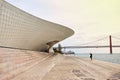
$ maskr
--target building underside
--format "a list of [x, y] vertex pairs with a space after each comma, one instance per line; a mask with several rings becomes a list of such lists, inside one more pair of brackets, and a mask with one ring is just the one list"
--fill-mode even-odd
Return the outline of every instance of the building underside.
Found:
[[0, 46], [3, 47], [16, 48], [20, 49], [24, 49], [33, 50], [42, 51], [46, 50], [58, 42], [67, 38], [74, 34], [74, 31], [71, 29], [61, 25], [44, 20], [30, 14], [24, 11], [23, 11], [16, 7], [3, 0], [0, 0]]

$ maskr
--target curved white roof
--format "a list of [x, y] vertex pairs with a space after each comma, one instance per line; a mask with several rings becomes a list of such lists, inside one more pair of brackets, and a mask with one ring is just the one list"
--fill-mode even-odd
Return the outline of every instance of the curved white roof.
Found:
[[74, 31], [71, 29], [61, 25], [54, 23], [38, 18], [19, 9], [6, 2], [1, 0], [0, 3], [0, 35], [0, 46], [7, 47], [18, 48], [22, 49], [37, 50], [42, 50], [47, 49], [47, 43], [51, 42], [64, 40], [64, 39], [73, 35]]

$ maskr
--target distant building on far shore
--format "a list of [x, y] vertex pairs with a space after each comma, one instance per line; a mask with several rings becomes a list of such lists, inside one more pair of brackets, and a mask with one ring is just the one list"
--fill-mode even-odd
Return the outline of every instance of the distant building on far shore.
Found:
[[75, 54], [75, 52], [71, 51], [66, 51], [68, 52], [64, 52], [64, 54]]

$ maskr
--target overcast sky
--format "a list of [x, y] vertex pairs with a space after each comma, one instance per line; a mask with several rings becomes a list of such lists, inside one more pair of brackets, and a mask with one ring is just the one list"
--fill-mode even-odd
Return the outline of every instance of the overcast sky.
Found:
[[79, 45], [88, 42], [96, 40], [110, 35], [116, 35], [118, 38], [120, 35], [120, 0], [5, 0], [8, 2], [12, 4], [29, 13], [46, 20], [60, 24], [68, 27], [73, 29], [75, 32], [75, 34], [71, 37], [63, 41], [61, 44], [66, 45]]

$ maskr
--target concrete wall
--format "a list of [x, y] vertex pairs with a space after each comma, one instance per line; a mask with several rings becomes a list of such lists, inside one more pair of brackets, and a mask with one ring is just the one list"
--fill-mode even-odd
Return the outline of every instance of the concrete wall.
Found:
[[58, 41], [60, 41], [74, 34], [73, 30], [70, 29], [61, 25], [46, 21], [42, 19], [38, 18], [19, 9], [6, 2], [2, 0], [0, 0], [0, 46], [9, 47], [24, 49], [35, 50], [43, 50], [48, 48], [48, 45], [47, 47], [46, 43], [57, 40]]

